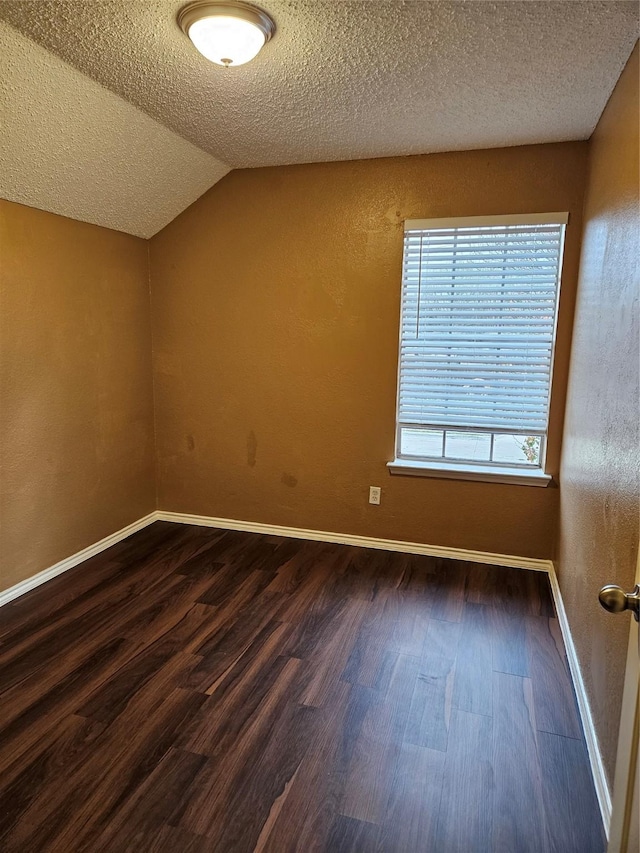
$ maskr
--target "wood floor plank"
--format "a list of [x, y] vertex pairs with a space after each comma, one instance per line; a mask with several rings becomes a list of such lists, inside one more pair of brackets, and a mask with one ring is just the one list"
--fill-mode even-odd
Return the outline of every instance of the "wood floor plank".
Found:
[[261, 694], [261, 680], [268, 681], [272, 665], [278, 663], [282, 658], [283, 664], [291, 657], [284, 652], [292, 626], [270, 620], [256, 632], [252, 632], [251, 638], [240, 646], [228, 645], [226, 641], [222, 649], [203, 659], [196, 669], [194, 675], [199, 677], [204, 666], [207, 676], [200, 688], [208, 695], [214, 696], [216, 701], [225, 701], [227, 697], [250, 693], [252, 701]]
[[386, 595], [387, 599], [392, 600], [396, 611], [393, 634], [388, 645], [389, 649], [402, 655], [419, 656], [423, 653], [430, 621], [431, 609], [431, 598], [427, 595], [405, 590], [390, 590]]
[[220, 608], [226, 607], [227, 612], [235, 613], [253, 599], [256, 594], [265, 589], [269, 585], [270, 577], [261, 571], [255, 571], [250, 563], [240, 566], [229, 564], [223, 564], [223, 569], [217, 572], [208, 590], [200, 595], [197, 602]]
[[[52, 661], [64, 660], [68, 650], [72, 650], [90, 637], [95, 641], [97, 637], [102, 638], [111, 627], [111, 620], [124, 618], [124, 611], [133, 612], [140, 603], [132, 600], [136, 593], [130, 586], [128, 579], [123, 579], [118, 585], [114, 584], [108, 595], [88, 599], [82, 611], [74, 611], [53, 620], [51, 625], [46, 625], [30, 636], [26, 636], [15, 646], [0, 651], [0, 664], [3, 674], [3, 692], [24, 680], [31, 674]], [[172, 583], [180, 582], [177, 577]]]
[[215, 561], [213, 555], [226, 531], [185, 525], [181, 536], [172, 538], [170, 542], [156, 552], [156, 556], [160, 558], [163, 569], [174, 571], [185, 574], [191, 573], [187, 567], [191, 559], [198, 562], [197, 558], [206, 553], [205, 562]]
[[419, 656], [423, 653], [429, 625], [430, 602], [410, 591], [393, 588], [381, 590], [367, 606], [362, 622], [343, 673], [342, 678], [352, 683], [367, 686], [374, 686], [378, 680], [387, 655], [391, 653], [402, 655]]
[[[41, 850], [62, 851], [90, 845], [104, 829], [113, 815], [159, 762], [171, 746], [178, 730], [198, 709], [205, 697], [188, 691], [174, 690], [162, 700], [149, 694], [137, 699], [128, 716], [123, 715], [118, 726], [105, 730], [97, 740], [91, 762], [83, 755], [54, 786], [47, 787], [30, 804], [5, 842], [7, 851]], [[149, 714], [149, 700], [159, 707]]]
[[426, 655], [437, 656], [453, 662], [457, 659], [462, 627], [460, 622], [449, 622], [431, 618], [428, 624], [424, 645], [422, 651], [422, 655]]
[[599, 809], [591, 778], [585, 743], [581, 741], [540, 731], [539, 736], [541, 766], [545, 811], [549, 829], [549, 848], [552, 853], [605, 853], [606, 842], [599, 817]]
[[528, 597], [530, 604], [530, 611], [533, 615], [537, 615], [548, 618], [558, 618], [555, 610], [549, 577], [546, 572], [541, 572], [529, 571], [525, 573], [527, 585]]
[[399, 583], [394, 583], [393, 587], [409, 592], [413, 592], [431, 600], [431, 590], [437, 585], [439, 572], [443, 567], [443, 561], [438, 558], [422, 555], [407, 554], [401, 555], [391, 553], [392, 567], [396, 565], [402, 568], [402, 575]]
[[434, 599], [431, 614], [433, 618], [444, 621], [461, 622], [464, 604], [466, 580], [469, 569], [468, 564], [454, 560], [438, 560], [437, 565], [437, 577], [434, 589]]
[[360, 599], [349, 599], [340, 610], [339, 618], [334, 618], [322, 628], [322, 641], [309, 657], [311, 668], [311, 677], [302, 699], [305, 705], [319, 706], [326, 702], [333, 685], [342, 675], [351, 651], [351, 646], [367, 611], [368, 603]]
[[242, 650], [262, 629], [268, 622], [276, 621], [275, 616], [283, 599], [282, 593], [271, 592], [260, 583], [259, 574], [256, 574], [247, 579], [247, 589], [244, 598], [238, 596], [228, 606], [216, 608], [216, 616], [214, 626], [204, 642], [198, 646], [197, 653], [206, 658], [213, 655], [224, 654], [234, 655]]
[[75, 710], [78, 715], [109, 724], [119, 717], [130, 701], [144, 689], [151, 687], [153, 692], [159, 696], [183, 679], [185, 671], [191, 671], [199, 660], [194, 656], [184, 652], [177, 652], [170, 643], [157, 643], [131, 660], [88, 697], [86, 702]]
[[[125, 842], [123, 846], [118, 849], [117, 853], [169, 853], [212, 853], [209, 839], [203, 836], [198, 836], [185, 830], [167, 825], [164, 825], [158, 829], [145, 832], [140, 836]], [[96, 847], [90, 853], [101, 853], [100, 848]]]
[[176, 853], [291, 853], [359, 851], [381, 853], [557, 853], [602, 853], [605, 843], [565, 655], [545, 573], [201, 527], [158, 522], [0, 611], [0, 848], [3, 853]]
[[321, 587], [332, 572], [330, 565], [332, 549], [327, 543], [306, 542], [296, 539], [290, 547], [288, 559], [279, 566], [276, 576], [270, 583], [269, 590], [296, 596], [289, 599], [291, 610], [280, 614], [283, 621], [296, 621], [296, 612], [303, 616], [309, 604], [314, 600], [317, 589]]
[[428, 626], [417, 680], [411, 704], [404, 740], [407, 743], [444, 752], [447, 751], [455, 669], [461, 633], [461, 623], [431, 619]]
[[84, 660], [74, 669], [41, 693], [37, 683], [32, 686], [29, 692], [19, 689], [7, 697], [1, 697], [5, 723], [0, 730], [0, 771], [3, 783], [8, 784], [20, 770], [19, 761], [23, 755], [27, 761], [31, 750], [56, 738], [55, 725], [61, 720], [74, 713], [77, 703], [90, 692], [95, 682], [106, 674], [118, 668], [118, 661], [126, 645], [126, 641], [116, 638], [107, 642]]
[[427, 654], [421, 660], [412, 700], [404, 739], [408, 743], [419, 746], [446, 752], [448, 747], [451, 710], [451, 701], [455, 671], [455, 661], [438, 656]]
[[345, 791], [345, 780], [358, 735], [375, 694], [369, 689], [356, 690], [345, 682], [336, 682], [331, 699], [324, 707], [316, 709], [315, 725], [308, 748], [285, 799], [279, 806], [277, 814], [261, 838], [260, 853], [282, 853], [289, 850], [301, 851], [324, 850]]
[[207, 837], [211, 839], [213, 849], [228, 850], [254, 850], [261, 838], [263, 825], [268, 821], [274, 806], [295, 782], [298, 769], [302, 761], [314, 724], [317, 710], [289, 702], [276, 719], [255, 760], [250, 763], [241, 776], [236, 777], [220, 801], [220, 809], [207, 832]]
[[501, 608], [513, 616], [543, 616], [549, 618], [555, 616], [548, 576], [545, 572], [519, 569], [514, 570], [504, 566], [494, 566], [493, 570], [495, 577], [495, 592], [493, 606]]
[[490, 611], [491, 617], [491, 638], [492, 670], [525, 677], [530, 676], [527, 643], [526, 620], [518, 616], [514, 616], [502, 608], [493, 606]]
[[465, 601], [471, 603], [483, 605], [491, 607], [500, 601], [500, 591], [498, 585], [498, 567], [481, 564], [475, 564], [470, 566], [468, 571], [465, 589]]
[[19, 773], [13, 779], [5, 773], [0, 778], [0, 850], [3, 846], [1, 841], [10, 834], [17, 823], [22, 813], [27, 810], [35, 798], [50, 785], [56, 785], [61, 775], [64, 775], [80, 755], [85, 756], [90, 755], [93, 742], [104, 729], [104, 724], [70, 714], [56, 729], [55, 737], [24, 764]]
[[172, 577], [167, 584], [166, 592], [154, 597], [148, 606], [139, 608], [128, 620], [121, 622], [117, 629], [118, 635], [132, 639], [140, 648], [149, 645], [164, 637], [168, 637], [194, 606], [194, 602], [199, 602], [200, 596], [206, 593], [211, 586], [217, 582], [217, 573], [214, 568], [211, 575], [203, 574]]
[[220, 541], [220, 548], [217, 544], [214, 551], [216, 560], [244, 569], [252, 571], [260, 570], [265, 561], [272, 557], [278, 546], [267, 541], [266, 537], [259, 534], [249, 534], [239, 531], [228, 531]]
[[[179, 825], [195, 833], [215, 839], [225, 850], [222, 839], [234, 837], [237, 832], [248, 833], [255, 845], [272, 806], [284, 787], [294, 774], [303, 756], [313, 715], [312, 709], [306, 708], [297, 703], [292, 688], [302, 663], [294, 659], [287, 659], [269, 691], [251, 716], [246, 716], [240, 728], [226, 717], [222, 725], [233, 726], [232, 736], [226, 731], [221, 731], [219, 739], [209, 750], [208, 761], [195, 783], [193, 796], [180, 818]], [[240, 810], [245, 824], [244, 830], [240, 825], [229, 826], [233, 811], [238, 809], [238, 797], [252, 800], [253, 806], [251, 816]], [[254, 787], [256, 778], [260, 778], [264, 789], [262, 793]], [[274, 750], [282, 754], [282, 762], [275, 760]], [[270, 782], [265, 778], [271, 772]]]
[[[181, 735], [178, 743], [188, 750], [212, 756], [227, 747], [231, 749], [243, 730], [249, 725], [263, 702], [277, 694], [285, 671], [291, 676], [300, 662], [279, 654], [287, 627], [276, 622], [267, 626], [250, 649], [237, 661], [232, 663], [212, 687], [201, 713]], [[299, 698], [305, 683], [298, 681], [295, 697]]]
[[147, 849], [143, 845], [146, 838], [163, 830], [168, 816], [180, 807], [190, 785], [206, 761], [204, 756], [173, 749], [169, 749], [150, 774], [114, 814], [105, 828], [94, 843], [95, 848], [106, 853], [119, 853], [126, 849], [134, 850]]
[[341, 679], [352, 684], [367, 687], [373, 687], [379, 679], [386, 660], [395, 628], [395, 614], [391, 613], [387, 601], [379, 597], [376, 602], [367, 606], [357, 634], [352, 644], [350, 652], [341, 675]]
[[377, 853], [378, 847], [379, 828], [377, 825], [341, 815], [337, 815], [334, 819], [325, 849], [326, 853]]
[[526, 618], [528, 663], [533, 685], [533, 691], [538, 728], [543, 731], [579, 739], [582, 739], [582, 730], [559, 627], [557, 620], [539, 616], [530, 616]]
[[110, 547], [107, 552], [109, 556], [121, 562], [125, 565], [139, 560], [151, 554], [156, 555], [160, 553], [166, 554], [175, 542], [184, 542], [192, 539], [195, 529], [183, 527], [167, 522], [157, 521]]
[[281, 538], [277, 541], [273, 541], [274, 549], [268, 556], [266, 555], [258, 562], [254, 564], [254, 569], [266, 572], [274, 576], [298, 554], [305, 540]]
[[423, 577], [422, 570], [412, 555], [400, 555], [387, 551], [345, 546], [345, 556], [348, 558], [343, 573], [346, 583], [344, 589], [345, 594], [372, 601], [383, 591], [402, 588], [410, 590], [417, 577]]
[[463, 610], [461, 636], [456, 662], [453, 686], [453, 705], [458, 709], [488, 716], [492, 715], [492, 664], [491, 621], [490, 612], [485, 605], [466, 602]]
[[445, 760], [441, 800], [435, 836], [434, 850], [450, 851], [470, 851], [482, 853], [492, 850], [492, 829], [491, 792], [494, 784], [492, 762], [491, 738], [493, 718], [453, 709], [448, 749]]
[[83, 595], [61, 613], [9, 648], [0, 650], [0, 666], [3, 672], [3, 689], [5, 690], [52, 661], [57, 665], [65, 659], [67, 650], [72, 650], [79, 645], [86, 645], [89, 640], [97, 644], [110, 632], [117, 632], [119, 624], [126, 622], [127, 618], [141, 609], [141, 603], [148, 607], [156, 596], [166, 596], [169, 587], [180, 584], [180, 577], [171, 577], [170, 569], [163, 565], [163, 558], [156, 556], [138, 561], [132, 568], [123, 567], [122, 571]]
[[0, 608], [0, 650], [4, 652], [50, 624], [54, 617], [58, 617], [84, 597], [88, 600], [95, 595], [100, 584], [109, 583], [123, 569], [123, 564], [115, 560], [106, 560], [104, 554], [99, 554], [82, 564], [54, 578], [43, 587], [36, 589]]
[[542, 792], [542, 777], [539, 756], [538, 737], [530, 679], [497, 672], [493, 674], [493, 698], [494, 702], [492, 744], [494, 787], [492, 810], [492, 849], [498, 851], [516, 850], [520, 853], [549, 853], [547, 829]]
[[[335, 626], [341, 623], [342, 612], [351, 608], [363, 614], [363, 620], [368, 612], [368, 601], [347, 596], [332, 569], [330, 560], [324, 561], [320, 560], [316, 570], [302, 579], [297, 591], [278, 611], [277, 619], [294, 624], [288, 654], [303, 659], [309, 657], [322, 647], [325, 638], [332, 634]], [[346, 555], [344, 551], [337, 556], [341, 564], [345, 561]]]
[[[391, 795], [392, 775], [390, 771], [395, 765], [402, 745], [410, 711], [411, 701], [419, 675], [420, 663], [418, 659], [398, 654], [385, 692], [373, 691], [368, 700], [369, 707], [355, 742], [353, 754], [349, 763], [344, 794], [340, 807], [340, 813], [347, 817], [380, 825], [384, 822], [388, 801]], [[367, 689], [355, 686], [354, 691]]]
[[[107, 664], [111, 674], [135, 656], [143, 642], [139, 633], [134, 641], [123, 643], [121, 638], [127, 627], [127, 617], [138, 610], [143, 613], [150, 609], [142, 607], [142, 602], [132, 596], [114, 607], [110, 602], [102, 613], [98, 604], [73, 624], [74, 630], [65, 630], [65, 626], [60, 626], [54, 636], [41, 637], [38, 632], [33, 643], [38, 665], [34, 665], [34, 655], [26, 653], [3, 667], [3, 691], [0, 697], [0, 713], [6, 725], [13, 719], [24, 715], [36, 700], [40, 702], [46, 695], [50, 714], [54, 706], [50, 703], [56, 698], [67, 708], [73, 692], [68, 685], [72, 683], [86, 696], [107, 675], [102, 670], [103, 654], [101, 650], [110, 648], [115, 652]], [[153, 609], [153, 602], [171, 601], [177, 588], [186, 580], [176, 576], [161, 586], [154, 581], [144, 600]], [[80, 682], [74, 674], [85, 670], [86, 680]], [[63, 633], [65, 644], [55, 643], [57, 633]], [[178, 649], [185, 637], [177, 635], [174, 641]], [[173, 629], [185, 627], [180, 623]]]
[[537, 596], [538, 588], [529, 584], [527, 576], [529, 573], [525, 570], [514, 571], [504, 566], [493, 567], [495, 589], [494, 606], [498, 607], [515, 616], [539, 615], [537, 604], [530, 600], [530, 593], [533, 588]]
[[442, 792], [445, 757], [445, 753], [438, 751], [403, 743], [397, 756], [390, 785], [390, 793], [383, 825], [380, 830], [378, 845], [379, 853], [421, 853], [438, 849], [435, 845], [435, 836]]

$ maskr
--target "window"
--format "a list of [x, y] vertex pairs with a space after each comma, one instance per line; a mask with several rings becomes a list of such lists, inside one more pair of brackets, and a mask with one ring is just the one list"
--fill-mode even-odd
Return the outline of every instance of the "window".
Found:
[[484, 475], [545, 484], [549, 478], [543, 475], [558, 300], [566, 213], [544, 215], [476, 217], [463, 219], [409, 220], [405, 224], [397, 415], [396, 460], [389, 467], [399, 472], [420, 473]]

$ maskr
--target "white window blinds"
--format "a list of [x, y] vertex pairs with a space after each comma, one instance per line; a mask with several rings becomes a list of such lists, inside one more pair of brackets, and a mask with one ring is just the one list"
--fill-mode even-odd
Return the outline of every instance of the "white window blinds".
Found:
[[534, 435], [546, 433], [563, 239], [567, 213], [521, 217], [477, 217], [453, 220], [410, 220], [405, 223], [398, 407], [398, 427], [468, 428]]

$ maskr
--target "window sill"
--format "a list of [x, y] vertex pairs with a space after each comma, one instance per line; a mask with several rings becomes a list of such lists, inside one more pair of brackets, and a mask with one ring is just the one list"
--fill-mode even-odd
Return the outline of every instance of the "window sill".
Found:
[[506, 467], [484, 466], [451, 463], [423, 462], [415, 460], [397, 459], [386, 464], [391, 473], [402, 475], [487, 482], [544, 487], [548, 486], [552, 479], [550, 475], [538, 470], [515, 469]]

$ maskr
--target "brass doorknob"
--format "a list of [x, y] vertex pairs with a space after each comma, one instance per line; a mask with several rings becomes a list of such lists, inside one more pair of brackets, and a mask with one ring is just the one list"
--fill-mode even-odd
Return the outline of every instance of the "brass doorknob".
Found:
[[609, 612], [618, 613], [627, 610], [631, 610], [634, 614], [636, 621], [639, 621], [640, 611], [640, 585], [636, 585], [632, 593], [627, 593], [618, 585], [612, 584], [602, 587], [599, 593], [599, 599], [601, 606]]

